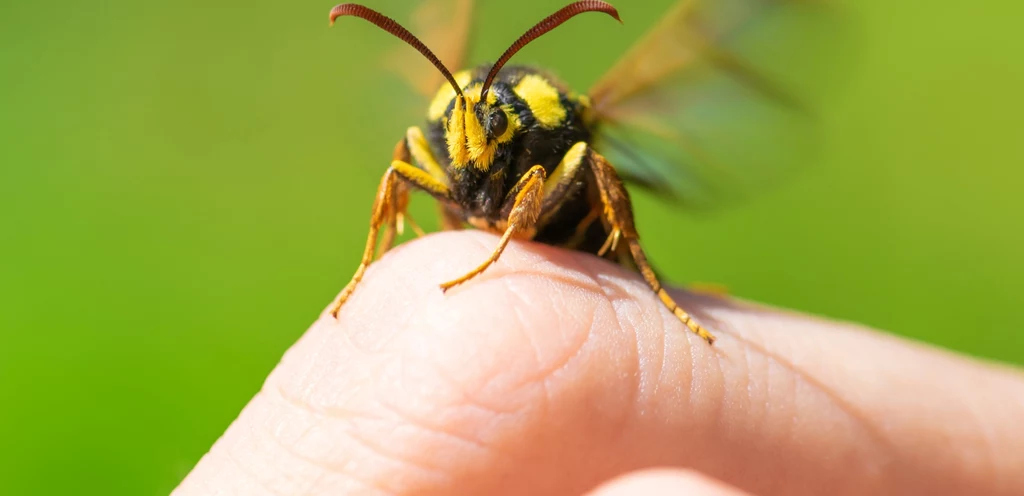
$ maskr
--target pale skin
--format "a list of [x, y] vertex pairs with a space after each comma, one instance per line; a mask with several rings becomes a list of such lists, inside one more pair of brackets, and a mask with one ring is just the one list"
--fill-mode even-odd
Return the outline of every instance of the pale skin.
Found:
[[[451, 495], [804, 494], [1024, 494], [1024, 378], [1020, 371], [967, 358], [851, 324], [828, 321], [723, 298], [672, 292], [719, 339], [711, 347], [674, 317], [638, 275], [590, 255], [514, 240], [497, 263], [477, 278], [442, 295], [437, 284], [467, 272], [492, 253], [498, 236], [472, 230], [432, 235], [403, 244], [370, 266], [362, 283], [335, 320], [326, 311], [285, 357], [250, 404], [173, 494], [177, 495]], [[656, 467], [664, 469], [612, 480], [629, 472]]]

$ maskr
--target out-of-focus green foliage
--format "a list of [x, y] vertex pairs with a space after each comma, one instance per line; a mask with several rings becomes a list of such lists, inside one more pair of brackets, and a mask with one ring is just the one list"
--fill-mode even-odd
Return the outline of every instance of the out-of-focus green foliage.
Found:
[[[167, 494], [248, 400], [281, 355], [348, 279], [360, 253], [375, 186], [401, 133], [423, 113], [401, 83], [380, 69], [379, 58], [399, 42], [359, 21], [327, 29], [328, 2], [182, 1], [174, 4], [111, 0], [96, 2], [6, 2], [0, 10], [0, 294], [0, 494]], [[1018, 23], [1024, 8], [1014, 1], [972, 6], [947, 0], [925, 4], [874, 0], [845, 6], [857, 44], [845, 54], [856, 66], [821, 114], [823, 158], [818, 167], [749, 203], [711, 215], [687, 216], [640, 195], [637, 215], [650, 252], [663, 271], [678, 280], [723, 283], [739, 296], [871, 325], [975, 355], [1024, 363], [1019, 312], [1024, 292], [1024, 99]], [[623, 27], [594, 16], [577, 20], [523, 51], [515, 60], [550, 66], [582, 91], [668, 7], [669, 0], [622, 3]], [[553, 9], [551, 3], [539, 1], [485, 2], [475, 60], [492, 59], [523, 29]], [[396, 0], [375, 0], [370, 4], [405, 20], [411, 7]], [[434, 211], [422, 199], [414, 205], [423, 220]]]

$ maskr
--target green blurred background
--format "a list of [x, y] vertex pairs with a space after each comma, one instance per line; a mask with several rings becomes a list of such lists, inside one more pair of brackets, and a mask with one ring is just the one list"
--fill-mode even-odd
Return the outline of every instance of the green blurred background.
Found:
[[[398, 43], [363, 22], [327, 29], [328, 2], [310, 1], [100, 2], [4, 2], [0, 12], [0, 201], [2, 229], [0, 292], [0, 494], [166, 494], [176, 485], [259, 387], [263, 378], [350, 276], [360, 252], [374, 190], [398, 137], [422, 112], [400, 82], [380, 69], [379, 57]], [[1018, 23], [1024, 7], [1012, 2], [967, 5], [949, 0], [926, 2], [850, 1], [845, 11], [856, 39], [845, 84], [822, 112], [824, 158], [818, 167], [749, 203], [713, 215], [683, 216], [641, 195], [637, 208], [649, 251], [674, 280], [722, 282], [739, 296], [871, 325], [971, 354], [1024, 364], [1019, 312], [1024, 294], [1024, 99]], [[596, 17], [574, 21], [516, 59], [552, 67], [577, 88], [585, 89], [671, 2], [619, 3], [627, 24], [621, 28]], [[473, 59], [492, 58], [526, 27], [561, 1], [481, 2], [483, 25]], [[370, 5], [408, 20], [409, 3], [373, 0]], [[420, 220], [432, 217], [429, 201], [415, 201]], [[680, 244], [683, 231], [703, 242]]]

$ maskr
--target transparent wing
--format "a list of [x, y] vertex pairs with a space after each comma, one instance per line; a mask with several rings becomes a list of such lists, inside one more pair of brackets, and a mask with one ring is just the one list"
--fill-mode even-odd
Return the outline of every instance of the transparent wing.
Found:
[[625, 179], [690, 206], [707, 207], [760, 190], [813, 160], [817, 141], [811, 108], [821, 86], [835, 86], [829, 74], [843, 42], [841, 19], [835, 8], [809, 0], [682, 0], [593, 87], [590, 93], [599, 131], [596, 144]]
[[[454, 73], [464, 68], [465, 59], [472, 22], [474, 6], [473, 0], [421, 0], [413, 12], [411, 21], [407, 27]], [[396, 49], [386, 58], [386, 65], [395, 71], [419, 94], [426, 97], [432, 97], [445, 81], [443, 76], [426, 62], [421, 55], [403, 46]]]

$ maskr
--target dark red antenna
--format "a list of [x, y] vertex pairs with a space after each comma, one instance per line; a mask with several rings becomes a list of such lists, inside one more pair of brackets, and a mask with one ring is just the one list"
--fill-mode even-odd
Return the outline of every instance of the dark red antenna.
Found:
[[609, 15], [621, 23], [622, 22], [617, 11], [612, 5], [600, 0], [585, 0], [572, 3], [541, 21], [530, 29], [509, 47], [493, 66], [484, 82], [481, 94], [481, 101], [486, 101], [487, 94], [497, 74], [507, 61], [521, 49], [532, 41], [549, 32], [575, 16], [587, 12], [601, 12]]
[[352, 16], [361, 18], [370, 22], [400, 39], [415, 48], [441, 72], [451, 85], [459, 96], [464, 96], [461, 89], [450, 71], [431, 50], [424, 45], [419, 39], [393, 19], [371, 9], [361, 5], [349, 3], [335, 6], [331, 11], [329, 17], [332, 26], [337, 18], [343, 16]]

